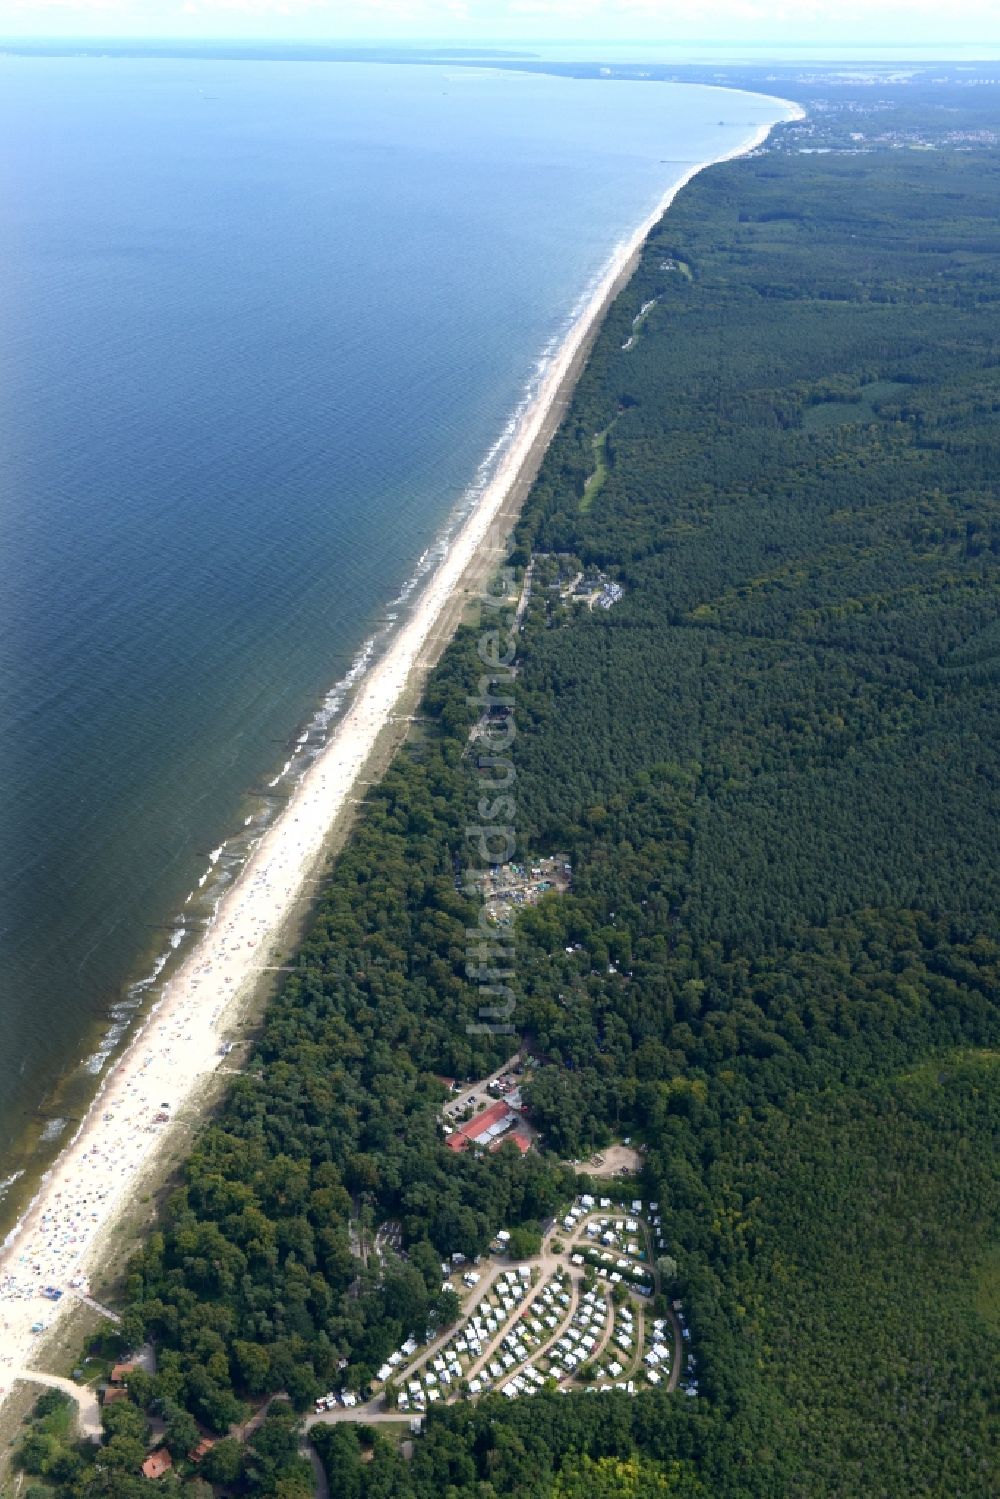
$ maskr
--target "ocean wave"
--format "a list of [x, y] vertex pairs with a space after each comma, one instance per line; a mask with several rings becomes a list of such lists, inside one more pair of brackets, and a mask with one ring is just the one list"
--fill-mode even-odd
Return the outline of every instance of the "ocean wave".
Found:
[[[274, 791], [287, 781], [297, 781], [322, 752], [351, 695], [391, 637], [420, 585], [445, 557], [455, 537], [501, 469], [543, 387], [552, 365], [569, 333], [593, 297], [603, 271], [592, 279], [535, 359], [519, 397], [476, 469], [473, 477], [433, 540], [423, 549], [413, 569], [386, 607], [382, 625], [362, 642], [346, 672], [327, 690], [309, 719], [297, 730], [293, 751], [265, 786]], [[208, 866], [183, 901], [184, 909], [194, 904], [206, 911], [209, 926], [214, 922], [226, 890], [232, 884], [281, 806], [278, 797], [257, 812], [243, 817], [242, 830], [255, 829], [252, 836], [243, 831], [223, 841], [208, 854]], [[149, 973], [129, 986], [124, 998], [110, 1009], [110, 1025], [96, 1049], [81, 1064], [84, 1071], [97, 1078], [122, 1045], [139, 1009], [144, 1007], [170, 959], [190, 933], [183, 917], [177, 916], [166, 949], [157, 956]]]
[[[181, 917], [177, 917], [166, 947], [156, 957], [148, 973], [128, 986], [123, 997], [110, 1006], [108, 1016], [110, 1023], [95, 1051], [83, 1058], [79, 1065], [84, 1072], [96, 1077], [100, 1075], [111, 1058], [122, 1046], [137, 1014], [158, 983], [172, 955], [177, 952], [189, 934], [189, 930]], [[185, 901], [185, 907], [197, 892], [192, 891]], [[201, 883], [209, 877], [207, 872]], [[222, 848], [215, 853], [217, 858]]]
[[24, 1170], [17, 1170], [6, 1177], [0, 1179], [0, 1202], [6, 1196], [11, 1187], [15, 1185], [24, 1175]]
[[99, 1076], [113, 1053], [111, 1050], [102, 1048], [82, 1060], [82, 1070], [92, 1076]]
[[[530, 373], [515, 404], [496, 437], [477, 466], [472, 480], [432, 541], [421, 551], [414, 568], [385, 608], [385, 624], [362, 644], [348, 671], [326, 693], [296, 742], [299, 748], [309, 745], [307, 764], [319, 756], [326, 744], [331, 726], [341, 712], [352, 689], [356, 687], [399, 622], [401, 614], [425, 579], [445, 557], [456, 535], [496, 477], [517, 440], [523, 424], [540, 393], [554, 361], [569, 334], [589, 304], [608, 267], [595, 273], [533, 362]], [[288, 761], [267, 784], [268, 789], [277, 788], [294, 764]], [[306, 765], [294, 767], [304, 773]]]
[[169, 951], [164, 951], [157, 956], [150, 971], [147, 975], [131, 984], [126, 992], [127, 997], [139, 1001], [154, 986], [167, 963], [169, 958]]

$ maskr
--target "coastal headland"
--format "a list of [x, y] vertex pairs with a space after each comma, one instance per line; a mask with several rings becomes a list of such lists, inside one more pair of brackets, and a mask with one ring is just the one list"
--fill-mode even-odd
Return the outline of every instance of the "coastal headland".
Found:
[[[473, 596], [500, 562], [508, 532], [562, 415], [604, 314], [630, 277], [646, 237], [681, 189], [712, 161], [689, 167], [617, 252], [559, 348], [496, 473], [422, 590], [408, 618], [364, 678], [331, 739], [298, 784], [283, 813], [264, 834], [219, 907], [214, 921], [168, 982], [126, 1051], [110, 1069], [90, 1110], [46, 1177], [0, 1254], [0, 1402], [43, 1352], [40, 1348], [67, 1311], [122, 1254], [116, 1230], [136, 1202], [164, 1173], [179, 1110], [193, 1103], [225, 1065], [225, 1042], [233, 1023], [274, 978], [274, 950], [286, 946], [339, 828], [341, 835], [360, 785], [384, 763], [386, 751], [406, 733], [402, 718]], [[773, 126], [764, 124], [722, 160], [745, 154], [761, 146]], [[775, 99], [776, 121], [801, 116], [797, 106]]]

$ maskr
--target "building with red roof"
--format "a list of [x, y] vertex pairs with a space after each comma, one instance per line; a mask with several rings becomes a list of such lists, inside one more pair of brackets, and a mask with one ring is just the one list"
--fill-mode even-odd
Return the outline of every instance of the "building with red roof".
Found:
[[141, 1467], [142, 1475], [148, 1479], [158, 1479], [172, 1468], [172, 1459], [170, 1453], [164, 1446], [151, 1452]]
[[445, 1142], [451, 1150], [460, 1151], [471, 1145], [479, 1145], [494, 1150], [511, 1129], [521, 1123], [521, 1115], [505, 1100], [501, 1099], [491, 1105], [473, 1119], [458, 1125]]

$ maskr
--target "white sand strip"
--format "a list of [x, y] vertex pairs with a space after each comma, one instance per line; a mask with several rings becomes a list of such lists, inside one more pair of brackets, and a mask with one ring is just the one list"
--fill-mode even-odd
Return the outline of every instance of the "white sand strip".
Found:
[[[352, 706], [294, 792], [287, 807], [262, 838], [220, 906], [214, 922], [164, 988], [163, 995], [107, 1079], [77, 1133], [61, 1153], [0, 1256], [0, 1400], [8, 1393], [13, 1369], [30, 1366], [36, 1342], [33, 1323], [51, 1327], [99, 1263], [98, 1250], [114, 1255], [112, 1230], [117, 1216], [135, 1200], [141, 1178], [149, 1173], [164, 1135], [163, 1114], [173, 1118], [200, 1080], [217, 1069], [228, 1016], [254, 985], [321, 855], [328, 834], [420, 658], [423, 649], [532, 453], [579, 354], [650, 232], [682, 187], [712, 161], [689, 167], [616, 255], [558, 352], [497, 473], [420, 594], [411, 616], [361, 683]], [[747, 153], [763, 143], [772, 127], [768, 123], [720, 161]], [[67, 1293], [56, 1303], [40, 1294], [48, 1285]], [[801, 114], [795, 105], [787, 104], [785, 119]]]

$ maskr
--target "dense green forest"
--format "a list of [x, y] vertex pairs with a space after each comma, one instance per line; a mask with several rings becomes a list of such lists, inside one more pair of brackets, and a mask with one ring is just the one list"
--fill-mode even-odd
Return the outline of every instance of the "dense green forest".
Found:
[[[263, 1393], [286, 1393], [245, 1449], [223, 1440], [201, 1479], [172, 1475], [159, 1486], [292, 1496], [312, 1491], [293, 1416], [332, 1383], [361, 1389], [400, 1339], [454, 1314], [439, 1280], [442, 1252], [481, 1253], [499, 1226], [536, 1225], [570, 1194], [566, 1160], [627, 1133], [646, 1144], [645, 1187], [661, 1201], [699, 1355], [700, 1395], [539, 1395], [435, 1409], [409, 1461], [378, 1432], [328, 1427], [316, 1438], [335, 1496], [566, 1499], [582, 1496], [987, 1496], [1000, 1488], [996, 1442], [1000, 1360], [1000, 887], [996, 850], [1000, 785], [1000, 430], [1000, 272], [997, 258], [1000, 155], [987, 152], [836, 157], [765, 154], [701, 174], [652, 235], [635, 278], [614, 306], [516, 529], [514, 568], [536, 553], [568, 552], [625, 588], [612, 609], [588, 608], [535, 588], [516, 647], [514, 820], [521, 854], [567, 852], [574, 886], [519, 915], [514, 942], [515, 1030], [542, 1060], [528, 1097], [545, 1149], [522, 1159], [512, 1146], [486, 1158], [445, 1151], [437, 1124], [442, 1075], [468, 1077], [500, 1063], [517, 1039], [476, 1029], [482, 999], [467, 947], [479, 900], [461, 876], [479, 861], [466, 833], [491, 782], [468, 740], [482, 686], [477, 629], [464, 626], [428, 685], [421, 723], [365, 806], [356, 834], [333, 870], [295, 971], [269, 1009], [252, 1066], [200, 1137], [157, 1231], [129, 1269], [124, 1340], [155, 1339], [160, 1368], [107, 1413], [112, 1439], [96, 1462], [38, 1424], [23, 1463], [63, 1495], [130, 1494], [148, 1413], [165, 1414], [180, 1456], [195, 1426], [223, 1435]], [[357, 1242], [384, 1218], [399, 1220], [406, 1257], [360, 1263]], [[582, 507], [601, 433], [603, 474]]]

